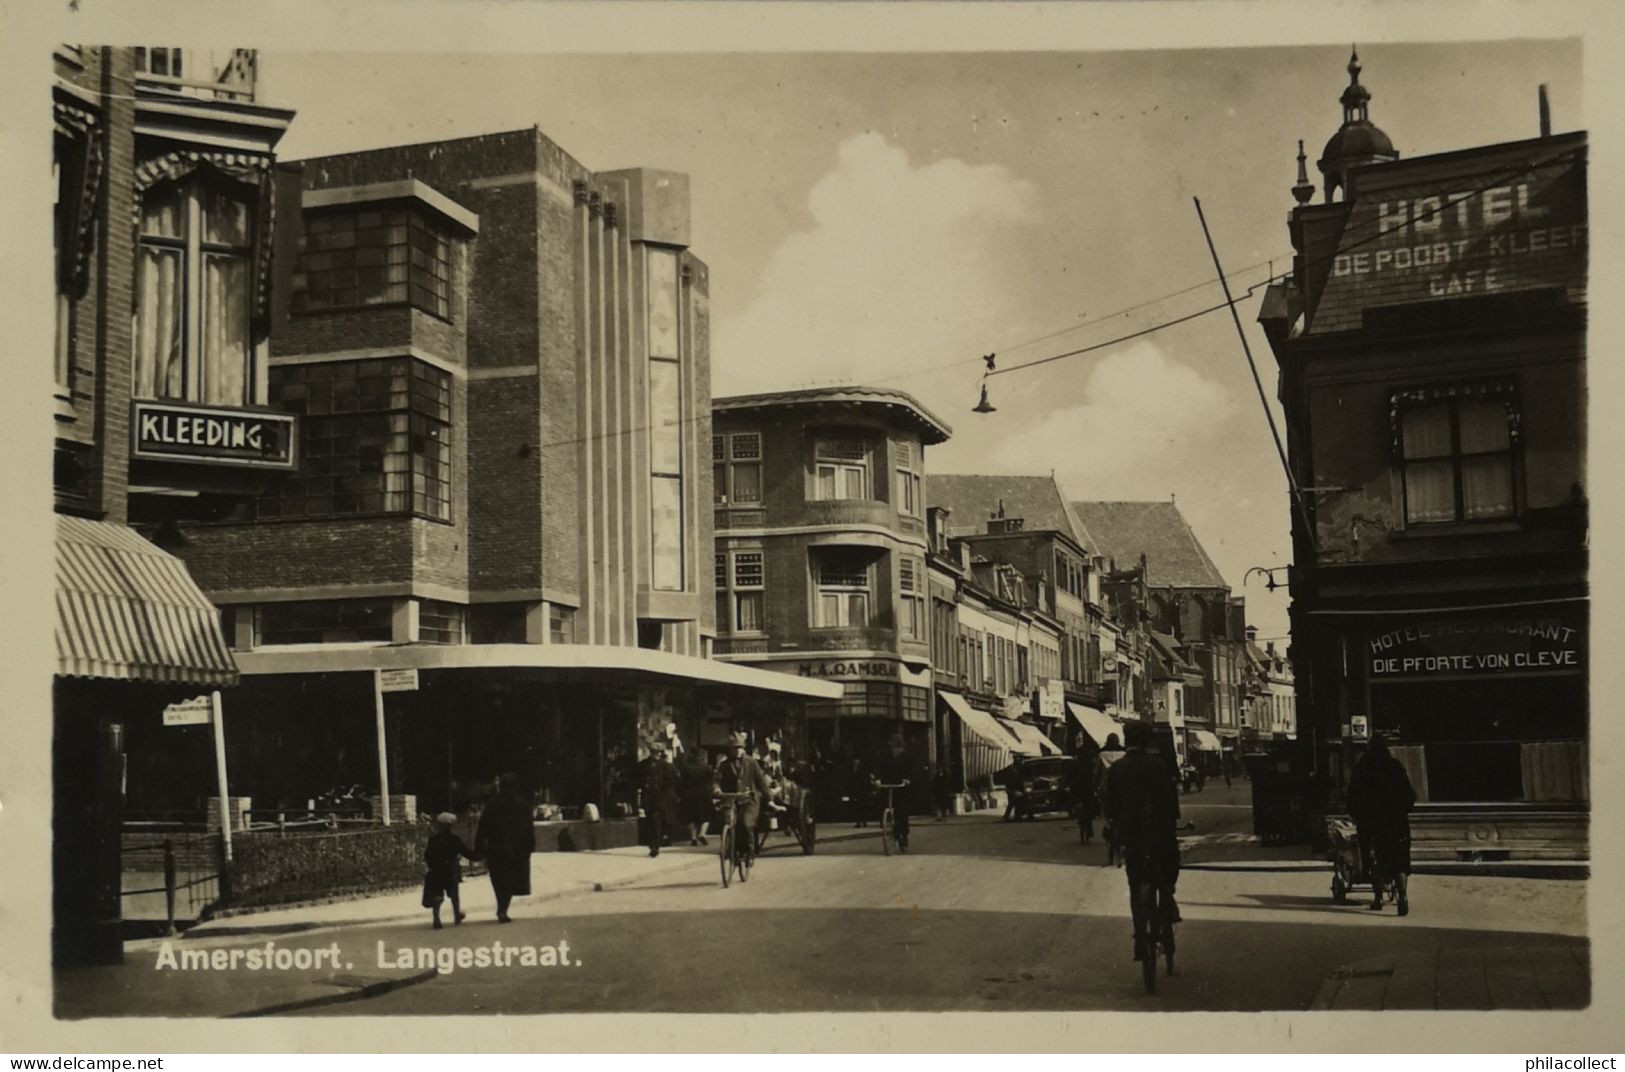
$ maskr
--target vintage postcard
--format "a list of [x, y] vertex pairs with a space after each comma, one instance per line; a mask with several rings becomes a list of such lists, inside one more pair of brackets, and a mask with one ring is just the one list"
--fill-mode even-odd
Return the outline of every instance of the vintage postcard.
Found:
[[[1609, 910], [1594, 895], [1618, 816], [1606, 808], [1608, 617], [1591, 612], [1593, 526], [1609, 512], [1609, 392], [1590, 364], [1617, 280], [1591, 218], [1615, 117], [1600, 4], [1473, 21], [1486, 5], [1375, 8], [1106, 5], [412, 5], [277, 5], [244, 22], [199, 4], [105, 9], [89, 0], [33, 20], [8, 57], [22, 87], [7, 103], [21, 257], [11, 258], [16, 511], [4, 582], [25, 604], [11, 621], [7, 835], [9, 928], [28, 934], [5, 976], [29, 1002], [18, 1039], [94, 1037], [164, 1049], [444, 1047], [427, 1018], [505, 1016], [506, 1046], [604, 1048], [601, 1013], [650, 1015], [652, 1047], [830, 1048], [807, 1024], [849, 1024], [849, 1046], [988, 1047], [964, 1026], [1020, 1013], [1036, 1048], [1132, 1048], [1102, 1014], [1223, 1012], [1234, 1039], [1171, 1016], [1167, 1046], [1342, 1048], [1559, 1046], [1590, 1037], [1610, 984]], [[691, 1015], [797, 1014], [778, 1036], [709, 1035]], [[1491, 1011], [1493, 1041], [1461, 1017]]]

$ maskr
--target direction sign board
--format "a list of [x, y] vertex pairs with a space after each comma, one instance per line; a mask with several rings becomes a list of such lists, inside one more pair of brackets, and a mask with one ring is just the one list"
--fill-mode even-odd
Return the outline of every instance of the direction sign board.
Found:
[[407, 669], [381, 669], [376, 672], [379, 692], [401, 692], [416, 691], [419, 687], [417, 668]]
[[205, 696], [191, 699], [166, 706], [163, 712], [163, 725], [168, 726], [197, 725], [208, 725], [212, 720], [212, 704], [209, 697]]

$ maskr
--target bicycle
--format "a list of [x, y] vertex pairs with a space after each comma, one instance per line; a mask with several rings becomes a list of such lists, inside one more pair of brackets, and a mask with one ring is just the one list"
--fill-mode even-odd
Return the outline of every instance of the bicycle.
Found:
[[1135, 951], [1141, 962], [1145, 990], [1149, 995], [1156, 992], [1157, 961], [1159, 954], [1164, 958], [1165, 975], [1172, 977], [1175, 973], [1175, 929], [1171, 903], [1171, 893], [1161, 881], [1160, 870], [1147, 851], [1141, 850], [1135, 885], [1132, 891]]
[[718, 792], [716, 796], [722, 811], [722, 826], [719, 849], [719, 861], [723, 889], [728, 888], [735, 875], [743, 885], [747, 880], [755, 858], [751, 847], [754, 839], [752, 832], [745, 832], [743, 838], [739, 837], [738, 822], [739, 802], [752, 796], [748, 793], [734, 792]]
[[904, 788], [910, 784], [907, 780], [899, 783], [875, 783], [876, 788], [886, 790], [886, 803], [881, 820], [881, 827], [883, 855], [890, 856], [894, 842], [898, 844], [899, 851], [904, 851], [901, 844], [897, 843], [896, 816], [893, 804], [893, 794], [895, 790]]

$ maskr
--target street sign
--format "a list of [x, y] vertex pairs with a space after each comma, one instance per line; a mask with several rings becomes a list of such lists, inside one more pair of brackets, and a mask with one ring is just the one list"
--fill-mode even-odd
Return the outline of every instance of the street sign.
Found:
[[212, 702], [209, 696], [195, 698], [166, 706], [163, 712], [163, 726], [208, 725], [212, 720]]
[[408, 669], [381, 669], [376, 672], [379, 692], [405, 692], [418, 690], [419, 686], [417, 668]]
[[1353, 738], [1357, 740], [1365, 740], [1369, 738], [1369, 728], [1368, 717], [1364, 715], [1352, 715], [1351, 720], [1351, 729]]

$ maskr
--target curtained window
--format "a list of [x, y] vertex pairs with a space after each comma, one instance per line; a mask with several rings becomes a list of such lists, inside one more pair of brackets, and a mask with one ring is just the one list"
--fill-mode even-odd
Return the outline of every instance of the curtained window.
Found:
[[141, 205], [136, 297], [134, 397], [169, 399], [233, 406], [253, 403], [251, 315], [253, 308], [253, 191], [249, 187], [196, 171], [185, 179], [157, 183], [146, 192]]
[[1440, 396], [1404, 409], [1399, 416], [1401, 461], [1404, 482], [1405, 520], [1409, 525], [1503, 519], [1515, 514], [1513, 414], [1504, 398], [1462, 395]]
[[843, 548], [814, 549], [812, 565], [815, 589], [813, 626], [818, 627], [867, 627], [870, 623], [870, 564], [874, 555]]

